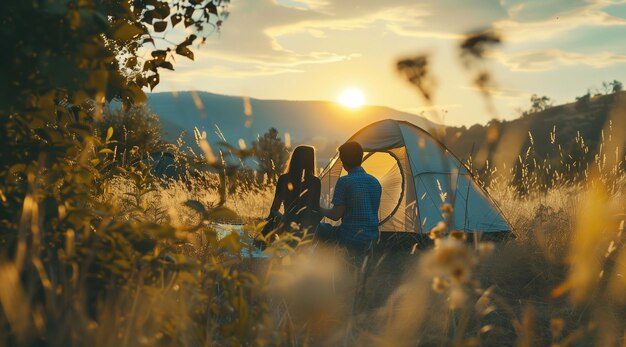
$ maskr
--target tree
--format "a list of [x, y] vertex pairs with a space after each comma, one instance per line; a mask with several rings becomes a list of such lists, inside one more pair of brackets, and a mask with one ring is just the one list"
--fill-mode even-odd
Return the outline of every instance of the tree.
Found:
[[[22, 311], [16, 320], [7, 319], [3, 309], [0, 331], [6, 344], [25, 346], [44, 345], [81, 345], [90, 340], [81, 338], [88, 331], [87, 322], [99, 322], [106, 312], [100, 305], [100, 298], [115, 300], [139, 290], [140, 286], [158, 283], [168, 267], [163, 264], [162, 253], [180, 243], [177, 226], [120, 218], [112, 201], [102, 199], [107, 188], [102, 182], [102, 168], [113, 156], [111, 137], [97, 132], [106, 101], [115, 98], [121, 99], [126, 109], [146, 99], [142, 87], [154, 88], [158, 84], [160, 69], [173, 69], [174, 54], [193, 59], [193, 53], [189, 47], [201, 42], [199, 37], [209, 35], [219, 27], [226, 12], [223, 6], [227, 1], [165, 0], [120, 0], [42, 1], [0, 1], [0, 119], [0, 137], [3, 149], [0, 153], [0, 239], [3, 270], [12, 276], [10, 287], [23, 294], [16, 303]], [[140, 199], [155, 187], [146, 169], [141, 167], [125, 176], [133, 183], [129, 189], [138, 202], [137, 209], [143, 208]], [[200, 204], [187, 204], [200, 215], [199, 221], [206, 220], [209, 212]], [[139, 333], [127, 340], [117, 339], [113, 344], [139, 345]], [[217, 281], [231, 281], [223, 276], [229, 271], [217, 265]], [[167, 329], [156, 327], [166, 334], [176, 322], [176, 317], [168, 317]], [[198, 268], [186, 278], [193, 278], [205, 269]], [[71, 331], [64, 326], [71, 319], [74, 323]], [[178, 272], [179, 266], [170, 263], [169, 269]], [[177, 30], [176, 35], [164, 36], [170, 30]], [[240, 322], [234, 316], [227, 321]], [[33, 311], [40, 318], [33, 321]], [[193, 262], [181, 261], [186, 267]]]
[[582, 95], [583, 96], [576, 97], [576, 101], [575, 108], [579, 111], [583, 111], [588, 109], [590, 105], [591, 95], [590, 91], [588, 90], [586, 94]]
[[[173, 70], [174, 54], [193, 59], [194, 55], [189, 47], [217, 30], [228, 13], [226, 7], [227, 1], [152, 0], [138, 1], [87, 0], [58, 2], [19, 1], [3, 2], [0, 6], [0, 24], [11, 29], [0, 32], [0, 43], [3, 53], [0, 57], [0, 75], [4, 77], [0, 83], [0, 110], [3, 114], [22, 107], [35, 108], [47, 114], [53, 113], [54, 100], [65, 99], [79, 106], [87, 97], [102, 103], [106, 99], [118, 97], [128, 105], [145, 100], [141, 87], [154, 88], [159, 82], [159, 69]], [[193, 33], [182, 37], [179, 41], [172, 41], [171, 35], [165, 40], [165, 33], [169, 31], [183, 32], [185, 28]], [[140, 49], [148, 53], [139, 55]], [[24, 20], [37, 17], [36, 21]]]
[[623, 90], [623, 86], [622, 82], [615, 80], [613, 80], [610, 84], [611, 87], [611, 91], [613, 94], [621, 92]]
[[602, 83], [602, 91], [604, 95], [608, 95], [612, 93], [612, 85], [610, 82], [604, 81]]
[[100, 134], [110, 134], [109, 140], [114, 144], [114, 150], [116, 157], [118, 163], [122, 166], [135, 163], [139, 160], [144, 159], [150, 155], [165, 149], [165, 143], [162, 138], [163, 130], [159, 117], [151, 111], [147, 105], [132, 106], [128, 109], [118, 108], [105, 108], [103, 116], [103, 121], [99, 122], [98, 126]]
[[545, 96], [541, 96], [541, 97], [536, 94], [533, 94], [530, 99], [531, 103], [531, 107], [529, 111], [531, 113], [535, 113], [543, 111], [548, 109], [552, 107], [553, 102], [550, 97]]
[[618, 93], [623, 90], [623, 86], [621, 82], [616, 80], [611, 81], [613, 82], [603, 81], [602, 84], [602, 90], [605, 96], [606, 95]]
[[286, 162], [288, 158], [288, 151], [282, 139], [279, 137], [277, 129], [271, 127], [269, 130], [252, 143], [253, 144], [259, 164], [258, 172], [262, 175], [267, 175], [268, 180], [272, 183], [276, 182], [278, 175], [284, 171]]

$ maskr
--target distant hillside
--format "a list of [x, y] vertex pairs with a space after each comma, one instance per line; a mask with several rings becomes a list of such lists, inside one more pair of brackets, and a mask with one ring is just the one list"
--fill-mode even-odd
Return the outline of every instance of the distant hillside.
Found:
[[[366, 106], [356, 110], [349, 110], [333, 102], [321, 101], [294, 101], [249, 99], [253, 116], [247, 117], [244, 112], [244, 102], [242, 97], [220, 95], [204, 92], [196, 92], [203, 111], [200, 111], [191, 92], [179, 92], [175, 93], [152, 93], [148, 95], [149, 104], [155, 114], [160, 116], [167, 133], [166, 139], [173, 142], [183, 130], [187, 131], [187, 141], [193, 141], [193, 128], [197, 127], [202, 131], [206, 131], [210, 142], [218, 142], [217, 127], [221, 131], [228, 142], [236, 144], [239, 139], [244, 139], [248, 145], [260, 134], [265, 133], [271, 126], [276, 128], [283, 134], [289, 132], [293, 144], [304, 143], [316, 145], [319, 159], [327, 158], [334, 154], [336, 147], [361, 128], [375, 121], [392, 118], [406, 120], [426, 129], [433, 127], [433, 123], [420, 116], [380, 106]], [[252, 123], [250, 128], [245, 127], [247, 118], [251, 118]]]
[[[318, 159], [323, 162], [335, 153], [336, 148], [358, 130], [373, 122], [389, 118], [409, 121], [425, 129], [431, 129], [436, 125], [420, 116], [380, 106], [368, 106], [355, 110], [349, 110], [333, 102], [321, 101], [295, 101], [250, 99], [252, 117], [244, 115], [244, 102], [242, 97], [220, 95], [198, 91], [196, 102], [191, 92], [149, 94], [149, 103], [154, 113], [160, 116], [166, 132], [166, 140], [175, 141], [183, 130], [187, 132], [186, 141], [193, 144], [193, 130], [196, 126], [202, 131], [206, 131], [209, 141], [215, 143], [219, 141], [217, 131], [221, 132], [228, 142], [235, 144], [242, 138], [249, 145], [258, 136], [274, 126], [281, 134], [290, 133], [292, 144], [306, 143], [315, 145], [318, 150]], [[612, 120], [612, 137], [623, 142], [626, 138], [626, 91], [618, 94], [598, 96], [572, 103], [552, 107], [544, 111], [532, 114], [510, 121], [493, 121], [486, 125], [474, 125], [470, 127], [446, 127], [446, 136], [440, 139], [461, 159], [472, 157], [478, 168], [487, 159], [492, 163], [511, 165], [530, 145], [529, 131], [532, 135], [536, 155], [540, 158], [554, 157], [556, 148], [560, 147], [567, 154], [573, 147], [578, 132], [593, 155], [601, 142], [602, 129], [608, 137], [608, 122]], [[245, 127], [249, 117], [252, 121], [251, 127]], [[554, 129], [555, 138], [551, 139], [551, 133]]]
[[[455, 154], [461, 158], [473, 157], [478, 166], [487, 158], [491, 162], [511, 164], [517, 159], [518, 155], [523, 154], [531, 144], [529, 132], [532, 136], [536, 155], [540, 158], [554, 157], [555, 151], [561, 150], [565, 153], [570, 153], [573, 149], [578, 132], [588, 148], [590, 157], [596, 154], [602, 140], [603, 129], [607, 141], [610, 134], [614, 142], [618, 141], [620, 146], [625, 146], [626, 134], [626, 91], [616, 94], [597, 96], [575, 102], [557, 106], [510, 121], [495, 121], [485, 125], [474, 125], [469, 128], [463, 127], [447, 127], [444, 142]], [[550, 138], [553, 131], [554, 137]]]

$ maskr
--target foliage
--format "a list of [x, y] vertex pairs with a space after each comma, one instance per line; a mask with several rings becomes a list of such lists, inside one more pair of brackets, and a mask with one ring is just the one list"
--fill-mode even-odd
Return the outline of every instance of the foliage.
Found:
[[541, 96], [541, 97], [536, 94], [533, 94], [530, 99], [531, 103], [531, 107], [529, 111], [531, 113], [535, 113], [543, 111], [552, 107], [552, 99], [546, 96]]
[[553, 101], [550, 97], [546, 96], [539, 96], [536, 94], [532, 94], [530, 98], [531, 107], [527, 110], [523, 110], [519, 109], [518, 111], [521, 117], [527, 117], [533, 114], [544, 111], [548, 109], [553, 107]]
[[[174, 53], [193, 59], [193, 53], [188, 47], [198, 40], [198, 34], [209, 35], [221, 25], [222, 17], [226, 16], [225, 1], [210, 1], [202, 2], [185, 0], [163, 1], [159, 0], [139, 1], [123, 1], [92, 0], [77, 2], [67, 1], [39, 3], [35, 1], [3, 2], [1, 9], [3, 27], [12, 29], [0, 33], [3, 52], [0, 74], [4, 76], [0, 89], [1, 96], [0, 110], [7, 114], [26, 108], [39, 110], [39, 122], [51, 121], [50, 115], [54, 112], [54, 100], [68, 99], [72, 104], [79, 105], [88, 97], [100, 103], [118, 96], [128, 105], [146, 100], [141, 88], [147, 86], [153, 88], [159, 83], [159, 68], [173, 69]], [[167, 31], [177, 31], [184, 26], [197, 32], [186, 36], [179, 42], [173, 42], [164, 36]], [[150, 53], [151, 59], [142, 61], [140, 51]], [[34, 24], [22, 18], [38, 18]]]
[[285, 169], [285, 165], [288, 158], [288, 153], [286, 145], [279, 136], [277, 129], [271, 127], [269, 130], [254, 141], [252, 147], [257, 151], [256, 156], [259, 164], [258, 171], [260, 175], [266, 175], [268, 180], [275, 183], [278, 177]]
[[[310, 252], [295, 253], [288, 243], [302, 240], [291, 235], [268, 250], [276, 256], [268, 261], [268, 268], [253, 273], [241, 256], [240, 234], [217, 235], [216, 223], [243, 218], [226, 206], [244, 205], [251, 195], [227, 203], [227, 181], [239, 177], [242, 162], [254, 152], [230, 147], [216, 154], [203, 137], [197, 138], [202, 153], [177, 157], [189, 168], [206, 175], [218, 198], [208, 202], [203, 189], [193, 197], [183, 194], [186, 181], [162, 185], [148, 164], [141, 160], [132, 165], [119, 165], [115, 148], [120, 146], [119, 131], [102, 124], [104, 102], [118, 96], [130, 113], [133, 104], [143, 100], [142, 87], [157, 85], [159, 68], [173, 69], [173, 54], [194, 57], [189, 47], [198, 39], [194, 33], [169, 46], [164, 33], [180, 26], [204, 32], [207, 26], [219, 26], [220, 1], [86, 1], [72, 2], [8, 1], [0, 5], [1, 41], [0, 132], [4, 147], [0, 155], [0, 243], [4, 251], [0, 258], [0, 332], [4, 344], [13, 346], [136, 345], [180, 346], [217, 345], [263, 345], [308, 342], [382, 344], [396, 340], [411, 345], [436, 338], [438, 342], [473, 343], [469, 336], [488, 342], [491, 325], [511, 340], [532, 341], [533, 322], [520, 302], [537, 303], [537, 298], [529, 296], [502, 298], [496, 294], [518, 291], [542, 279], [541, 273], [523, 282], [493, 275], [504, 258], [495, 258], [480, 280], [502, 286], [501, 292], [480, 287], [477, 267], [491, 263], [479, 260], [482, 251], [461, 242], [460, 234], [445, 230], [437, 249], [406, 255], [406, 260], [415, 262], [417, 271], [408, 273], [408, 281], [398, 282], [379, 280], [367, 288], [385, 287], [377, 306], [370, 311], [358, 311], [357, 295], [351, 295], [355, 283], [365, 284], [367, 264], [383, 264], [383, 260], [358, 262], [349, 256], [332, 262], [331, 252], [308, 258]], [[623, 283], [620, 276], [624, 253], [619, 237], [623, 232], [601, 187], [609, 182], [609, 174], [601, 174], [598, 181], [589, 182], [591, 199], [580, 208], [568, 261], [570, 272], [559, 271], [562, 287], [548, 281], [549, 295], [556, 300], [571, 292], [572, 304], [559, 302], [553, 314], [581, 327], [574, 326], [538, 340], [540, 344], [568, 342], [560, 333], [589, 338], [594, 323], [610, 332], [615, 322], [600, 316], [608, 308], [609, 316], [618, 317]], [[274, 178], [287, 158], [284, 146], [275, 129], [257, 141], [255, 150], [265, 149], [265, 171]], [[615, 170], [612, 193], [623, 191], [623, 171]], [[424, 283], [437, 277], [441, 296], [434, 295]], [[543, 269], [555, 265], [537, 259], [530, 264]], [[470, 52], [476, 49], [480, 36], [463, 46]], [[511, 199], [512, 212], [529, 200]], [[141, 63], [139, 51], [146, 49], [152, 58]], [[335, 275], [334, 270], [350, 263], [352, 270]], [[419, 324], [428, 312], [433, 326]], [[406, 262], [389, 265], [401, 273]], [[591, 268], [584, 266], [588, 259], [598, 259]], [[251, 222], [251, 233], [258, 232], [259, 225]], [[503, 322], [493, 311], [511, 318]], [[611, 268], [611, 254], [620, 258]], [[164, 198], [173, 200], [171, 205], [162, 204]], [[138, 146], [137, 153], [151, 150]], [[536, 252], [522, 249], [527, 256]], [[581, 176], [590, 174], [585, 166]]]
[[605, 95], [614, 94], [621, 92], [623, 89], [623, 83], [617, 80], [614, 80], [610, 82], [604, 81], [602, 83], [602, 90]]
[[152, 113], [147, 105], [140, 105], [138, 106], [133, 106], [127, 109], [119, 108], [112, 109], [108, 106], [103, 113], [103, 120], [97, 123], [99, 134], [106, 134], [110, 142], [114, 144], [113, 149], [114, 155], [113, 160], [123, 167], [135, 164], [140, 160], [144, 159], [154, 153], [166, 150], [166, 145], [162, 139], [163, 132], [163, 128], [157, 115]]
[[611, 92], [614, 94], [621, 92], [623, 90], [623, 86], [622, 82], [615, 80], [614, 80], [610, 83], [611, 87]]
[[[3, 2], [0, 6], [0, 43], [3, 53], [0, 59], [0, 134], [4, 147], [0, 155], [0, 240], [3, 250], [0, 262], [2, 285], [0, 289], [0, 329], [4, 344], [16, 346], [47, 345], [138, 345], [148, 343], [163, 345], [198, 345], [220, 340], [235, 345], [267, 341], [272, 334], [265, 324], [267, 309], [256, 305], [264, 291], [264, 285], [252, 275], [232, 268], [220, 258], [238, 253], [237, 242], [219, 243], [217, 234], [207, 226], [224, 213], [224, 208], [212, 209], [196, 203], [187, 204], [197, 215], [185, 223], [173, 225], [168, 211], [149, 201], [157, 185], [149, 167], [140, 161], [119, 171], [116, 177], [129, 183], [127, 199], [121, 202], [108, 199], [107, 174], [118, 159], [115, 149], [121, 142], [114, 137], [125, 134], [102, 122], [105, 102], [119, 97], [128, 113], [144, 112], [130, 107], [145, 100], [142, 87], [154, 88], [159, 83], [159, 69], [173, 69], [174, 54], [194, 59], [190, 47], [217, 29], [225, 17], [227, 1], [157, 0], [135, 1], [88, 0], [84, 1], [23, 1]], [[201, 263], [182, 252], [195, 233], [203, 233], [215, 246], [212, 261]], [[152, 151], [153, 137], [140, 147], [136, 151]]]

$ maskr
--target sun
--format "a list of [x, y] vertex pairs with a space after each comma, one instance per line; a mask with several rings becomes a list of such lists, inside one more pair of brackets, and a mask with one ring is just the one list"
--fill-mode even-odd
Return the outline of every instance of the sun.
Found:
[[338, 98], [338, 102], [342, 105], [348, 108], [355, 109], [360, 107], [364, 105], [365, 101], [365, 97], [362, 91], [356, 88], [348, 88], [341, 93]]

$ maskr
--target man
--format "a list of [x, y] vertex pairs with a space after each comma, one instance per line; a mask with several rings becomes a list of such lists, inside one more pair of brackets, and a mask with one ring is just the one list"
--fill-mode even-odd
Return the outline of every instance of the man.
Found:
[[318, 226], [317, 235], [321, 240], [336, 242], [351, 249], [363, 251], [369, 249], [378, 237], [378, 227], [379, 221], [378, 216], [382, 187], [376, 178], [366, 173], [361, 166], [363, 158], [363, 148], [356, 142], [348, 142], [339, 147], [339, 156], [344, 168], [349, 174], [339, 178], [335, 186], [332, 202], [332, 209], [320, 208], [323, 216], [336, 221], [341, 219], [341, 225], [333, 226], [327, 223], [322, 223]]

